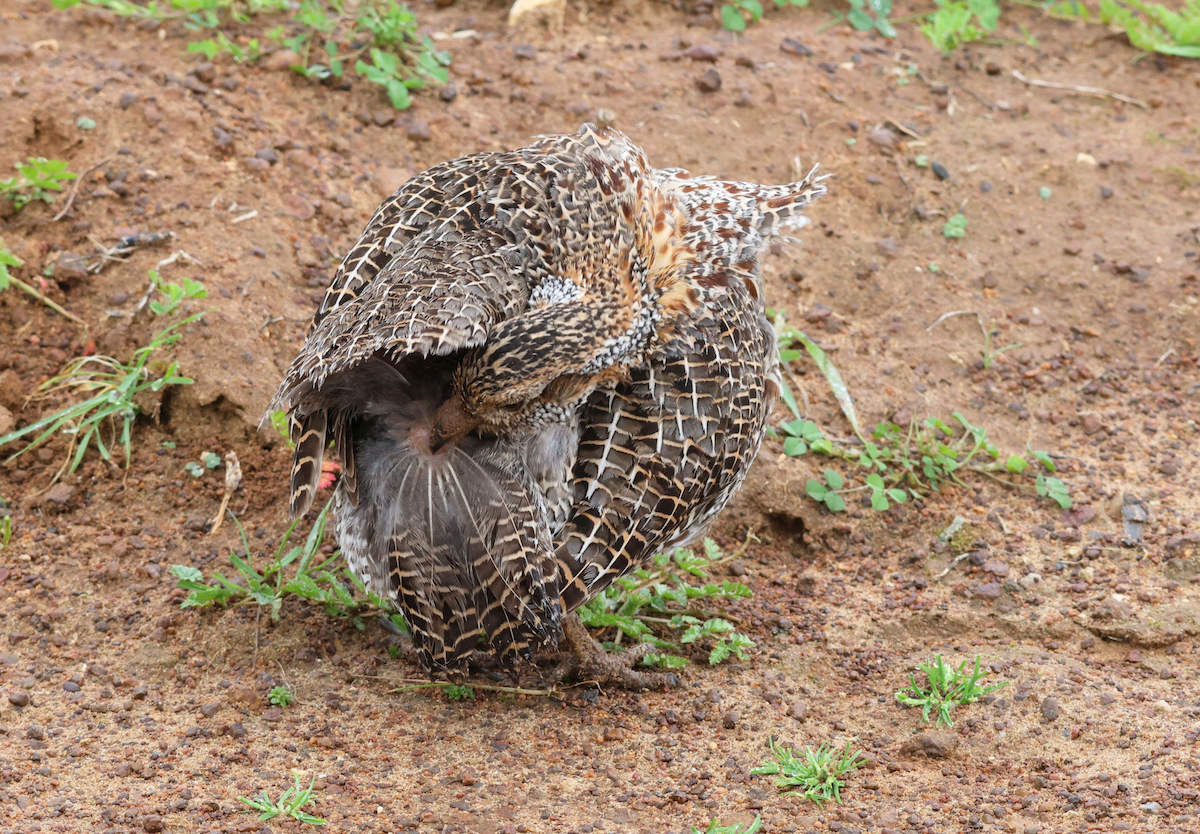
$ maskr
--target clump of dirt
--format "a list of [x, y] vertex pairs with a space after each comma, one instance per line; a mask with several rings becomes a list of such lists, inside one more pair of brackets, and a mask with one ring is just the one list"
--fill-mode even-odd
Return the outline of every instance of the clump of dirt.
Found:
[[[11, 0], [0, 9], [0, 146], [5, 166], [31, 156], [61, 157], [83, 176], [69, 212], [37, 203], [3, 219], [0, 235], [49, 297], [90, 324], [85, 330], [12, 289], [0, 295], [0, 405], [19, 427], [66, 402], [24, 400], [71, 358], [99, 351], [123, 358], [169, 322], [209, 309], [168, 353], [193, 380], [136, 427], [128, 471], [87, 456], [77, 472], [45, 491], [66, 447], [62, 439], [0, 466], [0, 493], [13, 517], [13, 537], [0, 556], [0, 810], [10, 831], [302, 831], [300, 823], [247, 816], [236, 797], [282, 792], [296, 769], [316, 778], [316, 808], [336, 830], [474, 832], [682, 831], [763, 816], [766, 831], [1194, 831], [1200, 826], [1198, 640], [1197, 263], [1195, 64], [1137, 53], [1099, 32], [1006, 7], [1005, 26], [1025, 26], [1038, 43], [974, 44], [945, 59], [907, 25], [893, 41], [824, 23], [823, 11], [789, 8], [734, 36], [666, 4], [616, 2], [568, 9], [565, 32], [535, 46], [508, 36], [500, 4], [415, 4], [425, 31], [475, 33], [437, 41], [452, 52], [452, 95], [424, 94], [398, 115], [373, 85], [319, 86], [272, 64], [203, 63], [184, 49], [192, 35], [178, 20], [155, 29], [96, 10]], [[286, 528], [286, 450], [258, 421], [337, 263], [379, 201], [420, 168], [461, 154], [523, 146], [533, 134], [571, 130], [600, 111], [644, 147], [653, 163], [733, 179], [783, 182], [816, 160], [835, 176], [808, 229], [770, 258], [768, 301], [825, 347], [855, 396], [864, 425], [964, 413], [1004, 450], [1049, 449], [1076, 502], [1071, 510], [983, 479], [878, 513], [856, 503], [834, 516], [804, 496], [804, 483], [828, 461], [783, 456], [782, 439], [768, 441], [744, 491], [713, 531], [730, 548], [757, 534], [732, 571], [756, 593], [732, 610], [758, 647], [747, 661], [685, 670], [681, 689], [640, 695], [572, 688], [550, 698], [477, 690], [475, 699], [453, 703], [431, 690], [389, 691], [421, 674], [373, 621], [362, 630], [313, 606], [289, 601], [277, 623], [250, 609], [182, 610], [171, 564], [226, 571], [239, 531], [206, 532], [223, 494], [220, 472], [189, 473], [204, 452], [237, 451], [246, 480], [231, 504], [256, 554], [273, 550]], [[771, 737], [789, 744], [849, 743], [869, 756], [836, 805], [816, 808], [752, 775]], [[979, 655], [1002, 690], [955, 712], [953, 728], [928, 728], [893, 698], [916, 665], [938, 653], [955, 663]], [[807, 416], [834, 434], [850, 433], [820, 373], [800, 360], [789, 369]], [[167, 280], [200, 279], [209, 291], [163, 319], [142, 306], [153, 267]], [[135, 234], [174, 233], [91, 272], [57, 271]], [[1024, 85], [1012, 72], [1031, 78], [1103, 87], [1144, 100], [1145, 106]], [[938, 541], [956, 515], [968, 521], [971, 542]], [[964, 238], [943, 237], [944, 222], [960, 212], [969, 220]], [[281, 683], [298, 697], [284, 709], [265, 699]], [[1132, 504], [1141, 512], [1136, 538], [1126, 529]]]

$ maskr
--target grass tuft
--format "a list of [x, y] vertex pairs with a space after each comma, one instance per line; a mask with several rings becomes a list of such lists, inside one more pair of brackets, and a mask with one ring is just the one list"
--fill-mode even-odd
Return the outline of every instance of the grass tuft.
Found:
[[1006, 685], [1007, 681], [981, 687], [978, 683], [987, 673], [980, 668], [980, 656], [975, 657], [973, 670], [968, 672], [968, 662], [964, 660], [957, 669], [946, 664], [940, 654], [936, 658], [918, 666], [918, 670], [926, 674], [927, 682], [925, 686], [917, 685], [914, 675], [910, 674], [910, 685], [895, 694], [897, 701], [906, 706], [922, 707], [922, 721], [928, 722], [935, 711], [938, 726], [954, 726], [950, 714], [953, 708], [974, 702]]
[[[166, 364], [151, 360], [156, 351], [174, 344], [181, 336], [176, 329], [203, 317], [203, 312], [182, 320], [159, 332], [148, 345], [137, 350], [126, 364], [108, 356], [86, 356], [73, 360], [62, 373], [41, 384], [32, 399], [41, 399], [63, 392], [82, 392], [92, 396], [0, 438], [0, 447], [35, 433], [37, 437], [5, 460], [10, 461], [38, 447], [60, 432], [68, 437], [68, 448], [65, 461], [53, 477], [52, 481], [78, 468], [89, 446], [94, 445], [104, 461], [112, 461], [112, 447], [119, 445], [123, 448], [126, 469], [130, 462], [132, 427], [142, 409], [135, 400], [145, 392], [157, 393], [167, 386], [192, 384], [193, 380], [179, 375], [179, 362]], [[105, 442], [105, 427], [109, 428], [109, 440]]]
[[718, 819], [712, 819], [708, 825], [703, 831], [694, 827], [692, 829], [692, 834], [756, 834], [760, 831], [762, 823], [761, 816], [756, 816], [755, 820], [751, 823], [748, 828], [743, 829], [740, 823], [728, 825], [721, 825]]
[[809, 800], [820, 806], [829, 801], [841, 802], [841, 789], [845, 786], [840, 777], [857, 769], [860, 764], [861, 751], [850, 752], [849, 743], [840, 751], [827, 744], [822, 744], [815, 750], [806, 745], [803, 756], [797, 756], [795, 750], [777, 745], [773, 739], [769, 739], [769, 749], [774, 758], [765, 760], [750, 772], [757, 775], [776, 775], [775, 784], [777, 788], [797, 788], [786, 792], [782, 795], [797, 795]]
[[647, 565], [622, 578], [578, 610], [582, 620], [591, 629], [613, 629], [613, 639], [603, 644], [610, 650], [617, 650], [625, 637], [636, 643], [651, 642], [665, 651], [648, 655], [642, 663], [666, 668], [678, 668], [688, 663], [686, 658], [665, 652], [679, 648], [665, 637], [677, 631], [679, 644], [696, 644], [708, 647], [708, 663], [714, 666], [732, 656], [744, 659], [746, 650], [755, 645], [728, 619], [698, 606], [704, 601], [725, 598], [745, 598], [753, 595], [745, 585], [727, 580], [717, 583], [707, 582], [710, 570], [733, 559], [737, 554], [726, 556], [712, 540], [705, 539], [700, 555], [684, 548], [655, 556]]
[[[1012, 488], [1031, 489], [1066, 509], [1073, 503], [1067, 485], [1053, 474], [1058, 470], [1050, 454], [1027, 447], [1028, 457], [1016, 454], [1003, 455], [983, 427], [970, 423], [961, 412], [954, 412], [950, 423], [937, 418], [911, 421], [906, 428], [889, 421], [877, 424], [868, 436], [861, 428], [849, 389], [826, 353], [803, 332], [783, 325], [777, 316], [781, 360], [785, 363], [801, 358], [803, 352], [791, 346], [797, 343], [804, 347], [824, 377], [856, 437], [842, 440], [829, 437], [816, 423], [802, 418], [799, 408], [785, 381], [783, 399], [796, 418], [782, 423], [776, 435], [784, 439], [784, 453], [795, 458], [813, 452], [867, 470], [851, 475], [826, 467], [820, 479], [809, 479], [805, 493], [834, 513], [846, 510], [848, 496], [867, 497], [873, 510], [884, 511], [911, 498], [921, 498], [948, 485], [968, 486], [964, 475], [979, 475]], [[1035, 460], [1044, 471], [1028, 481], [1035, 473], [1028, 471]], [[861, 483], [850, 483], [858, 475]], [[1007, 348], [991, 353], [992, 358]], [[984, 351], [991, 350], [989, 339]]]
[[[365, 628], [364, 615], [371, 607], [387, 611], [391, 606], [380, 597], [366, 591], [356, 577], [346, 567], [334, 568], [342, 557], [338, 550], [325, 559], [319, 559], [332, 502], [332, 498], [320, 512], [308, 535], [302, 543], [292, 545], [292, 536], [301, 520], [297, 519], [288, 528], [270, 560], [260, 571], [254, 567], [249, 542], [241, 525], [234, 516], [243, 543], [241, 553], [231, 552], [229, 559], [236, 571], [232, 580], [219, 571], [213, 572], [211, 581], [206, 581], [203, 572], [194, 567], [177, 564], [169, 569], [178, 579], [178, 586], [189, 591], [180, 607], [259, 605], [267, 609], [273, 622], [279, 619], [284, 601], [292, 596], [323, 604], [328, 615], [349, 617], [357, 629]], [[408, 632], [401, 614], [391, 613], [391, 620], [400, 630]]]
[[306, 805], [315, 804], [316, 798], [313, 789], [316, 776], [313, 777], [308, 788], [302, 788], [299, 772], [293, 772], [294, 784], [285, 790], [278, 800], [271, 800], [265, 789], [259, 796], [252, 799], [238, 796], [239, 800], [253, 811], [259, 812], [258, 820], [267, 821], [279, 816], [286, 816], [303, 823], [321, 826], [326, 824], [326, 820], [315, 816], [302, 810]]

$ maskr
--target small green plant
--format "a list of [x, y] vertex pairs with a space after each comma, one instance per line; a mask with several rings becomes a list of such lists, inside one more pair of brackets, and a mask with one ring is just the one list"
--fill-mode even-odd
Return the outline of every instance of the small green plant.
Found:
[[[660, 649], [678, 649], [662, 633], [679, 631], [678, 643], [709, 645], [708, 662], [714, 666], [732, 655], [742, 659], [754, 643], [725, 618], [696, 607], [703, 600], [750, 597], [752, 592], [744, 585], [726, 580], [719, 583], [707, 582], [708, 572], [735, 557], [725, 555], [712, 540], [703, 541], [703, 555], [680, 547], [670, 554], [659, 554], [647, 565], [622, 578], [578, 610], [582, 619], [589, 628], [615, 630], [613, 641], [603, 644], [612, 651], [627, 637], [639, 643], [650, 642]], [[688, 663], [685, 658], [673, 654], [654, 653], [646, 656], [642, 663], [676, 669]], [[693, 584], [694, 578], [703, 581], [702, 585]]]
[[840, 751], [827, 744], [822, 744], [815, 750], [806, 746], [802, 758], [792, 749], [777, 745], [772, 737], [769, 741], [769, 749], [774, 758], [765, 760], [750, 772], [757, 775], [776, 775], [775, 784], [777, 788], [797, 788], [782, 795], [798, 795], [820, 806], [830, 800], [841, 803], [841, 789], [845, 786], [840, 777], [857, 769], [860, 764], [861, 751], [850, 752], [849, 743]]
[[288, 816], [300, 822], [319, 826], [327, 824], [325, 820], [301, 810], [307, 805], [317, 803], [313, 788], [316, 776], [313, 777], [308, 788], [303, 788], [298, 771], [293, 773], [294, 785], [285, 790], [277, 801], [271, 800], [265, 790], [256, 798], [237, 797], [241, 802], [255, 812], [259, 812], [258, 820], [267, 821], [279, 816]]
[[968, 222], [965, 216], [961, 213], [958, 213], [948, 219], [944, 225], [942, 231], [943, 236], [948, 239], [957, 238], [964, 238]]
[[[64, 183], [77, 178], [76, 174], [68, 170], [68, 163], [61, 160], [53, 160], [37, 157], [30, 157], [26, 163], [16, 165], [17, 175], [8, 179], [0, 179], [0, 197], [9, 199], [18, 212], [29, 203], [38, 200], [48, 203], [54, 203], [54, 197], [49, 191], [62, 191]], [[20, 265], [9, 263], [10, 266]]]
[[451, 684], [444, 687], [444, 693], [449, 700], [459, 701], [460, 700], [475, 700], [475, 693], [471, 686]]
[[[910, 421], [906, 429], [887, 420], [875, 426], [868, 437], [861, 429], [850, 393], [840, 374], [821, 347], [799, 331], [786, 326], [776, 316], [782, 362], [798, 360], [803, 352], [789, 346], [800, 343], [825, 377], [856, 437], [848, 440], [834, 440], [813, 422], [803, 418], [786, 382], [782, 396], [796, 418], [782, 423], [775, 435], [784, 438], [784, 453], [795, 458], [811, 452], [853, 463], [866, 470], [861, 484], [851, 486], [849, 476], [826, 467], [820, 479], [809, 479], [805, 487], [808, 495], [836, 513], [846, 509], [845, 497], [858, 493], [869, 496], [873, 510], [888, 510], [892, 503], [906, 503], [908, 496], [919, 498], [948, 484], [967, 486], [963, 476], [970, 472], [1015, 488], [1029, 487], [1008, 478], [1026, 473], [1031, 461], [1020, 455], [1003, 456], [982, 427], [972, 424], [959, 412], [953, 412], [953, 424], [934, 418]], [[1034, 491], [1066, 508], [1071, 504], [1070, 492], [1060, 479], [1039, 474], [1033, 485]], [[1051, 475], [1057, 468], [1049, 454], [1027, 446], [1028, 453]]]
[[1119, 3], [1112, 0], [1100, 0], [1100, 21], [1106, 25], [1114, 25], [1124, 28], [1132, 46], [1146, 51], [1187, 58], [1200, 58], [1200, 0], [1188, 0], [1177, 12], [1156, 3], [1146, 3], [1139, 0], [1123, 0]]
[[[747, 19], [753, 22], [758, 22], [763, 16], [763, 7], [758, 0], [732, 0], [721, 5], [721, 19], [722, 25], [727, 31], [742, 32], [747, 28]], [[800, 7], [807, 7], [810, 0], [773, 0], [775, 6], [782, 9], [789, 6]]]
[[[11, 540], [13, 529], [13, 525], [12, 516], [5, 509], [5, 514], [0, 517], [0, 550], [7, 548]], [[0, 499], [0, 505], [5, 503]]]
[[712, 819], [704, 831], [694, 827], [692, 829], [692, 834], [757, 834], [761, 828], [761, 816], [757, 816], [747, 829], [743, 829], [741, 824], [721, 825], [718, 819]]
[[[93, 394], [85, 400], [0, 437], [0, 447], [39, 431], [35, 439], [6, 459], [10, 461], [36, 448], [61, 431], [68, 439], [67, 458], [52, 480], [56, 480], [65, 472], [75, 472], [92, 442], [104, 461], [112, 461], [110, 447], [119, 443], [123, 447], [126, 468], [130, 462], [132, 426], [142, 409], [135, 400], [145, 393], [157, 393], [167, 386], [192, 384], [193, 380], [179, 375], [179, 363], [151, 362], [154, 352], [173, 344], [182, 336], [176, 330], [181, 326], [199, 319], [204, 314], [198, 314], [178, 322], [158, 333], [147, 346], [138, 349], [127, 364], [106, 356], [85, 356], [72, 361], [62, 373], [41, 384], [34, 399], [42, 399], [59, 393], [78, 391]], [[104, 439], [104, 427], [111, 424], [113, 428], [108, 443]]]
[[151, 281], [158, 290], [166, 297], [166, 301], [151, 301], [148, 306], [155, 315], [168, 315], [172, 313], [187, 299], [201, 299], [207, 297], [207, 292], [203, 283], [184, 277], [182, 285], [172, 282], [165, 282], [156, 270], [149, 270], [149, 276]]
[[846, 19], [854, 29], [861, 31], [877, 30], [883, 36], [889, 38], [896, 37], [896, 31], [890, 19], [892, 8], [892, 0], [848, 0], [851, 9], [846, 15]]
[[218, 468], [222, 462], [221, 457], [215, 453], [211, 452], [206, 452], [201, 455], [201, 462], [190, 461], [184, 465], [185, 470], [194, 478], [198, 478], [204, 475], [208, 471]]
[[[214, 30], [209, 37], [188, 43], [188, 51], [203, 55], [209, 62], [225, 55], [238, 62], [251, 62], [280, 45], [300, 56], [291, 69], [304, 77], [321, 80], [343, 77], [348, 66], [355, 66], [360, 75], [384, 87], [397, 110], [411, 106], [410, 90], [448, 82], [449, 53], [435, 49], [432, 39], [420, 36], [416, 17], [407, 5], [390, 0], [369, 0], [348, 6], [340, 0], [152, 0], [144, 6], [127, 0], [86, 0], [118, 15], [160, 21], [183, 18], [184, 26], [191, 31]], [[257, 38], [236, 34], [236, 28], [261, 15], [277, 15], [282, 21]], [[85, 1], [81, 0], [51, 0], [56, 8], [65, 9]]]
[[926, 674], [927, 684], [924, 688], [916, 683], [914, 674], [910, 674], [910, 686], [897, 692], [895, 697], [902, 705], [921, 707], [923, 721], [927, 723], [935, 710], [937, 725], [954, 726], [950, 715], [952, 708], [974, 702], [1006, 685], [1007, 681], [981, 688], [978, 683], [987, 673], [981, 670], [980, 656], [974, 657], [974, 670], [968, 673], [968, 662], [964, 660], [957, 669], [946, 664], [940, 654], [934, 659], [918, 666], [918, 670]]
[[948, 54], [964, 43], [980, 41], [996, 29], [1000, 15], [1000, 8], [997, 0], [935, 0], [939, 8], [930, 14], [920, 28], [929, 40], [944, 53]]
[[275, 707], [285, 708], [290, 706], [295, 703], [295, 697], [287, 687], [280, 685], [272, 688], [268, 694], [268, 701]]
[[257, 60], [262, 54], [259, 38], [252, 38], [247, 40], [244, 46], [230, 40], [224, 32], [217, 32], [216, 37], [201, 41], [189, 42], [187, 49], [188, 53], [196, 53], [203, 54], [208, 61], [213, 61], [218, 55], [228, 55], [235, 61], [239, 63]]
[[[299, 544], [291, 544], [291, 539], [300, 520], [294, 521], [284, 535], [267, 565], [260, 571], [253, 567], [249, 543], [244, 530], [235, 517], [242, 543], [242, 553], [232, 552], [229, 557], [239, 581], [230, 580], [219, 571], [213, 572], [211, 583], [205, 580], [202, 571], [194, 567], [176, 564], [169, 569], [178, 579], [178, 587], [190, 591], [180, 607], [258, 605], [267, 608], [273, 622], [279, 619], [284, 601], [291, 595], [322, 604], [330, 616], [348, 616], [358, 629], [365, 628], [363, 616], [370, 607], [385, 610], [391, 606], [374, 594], [366, 592], [359, 580], [346, 567], [334, 568], [341, 557], [337, 551], [323, 561], [318, 559], [332, 502], [332, 498], [321, 511], [305, 540]], [[407, 631], [399, 614], [391, 614], [392, 621], [403, 630]], [[294, 565], [294, 573], [289, 577], [289, 569]], [[357, 597], [355, 591], [366, 598]]]
[[422, 88], [431, 80], [444, 85], [448, 80], [448, 57], [432, 48], [432, 43], [426, 36], [424, 49], [418, 54], [415, 67], [406, 66], [395, 54], [376, 48], [370, 50], [371, 64], [358, 60], [355, 65], [356, 70], [370, 81], [383, 86], [393, 107], [398, 110], [405, 110], [412, 104], [409, 90]]

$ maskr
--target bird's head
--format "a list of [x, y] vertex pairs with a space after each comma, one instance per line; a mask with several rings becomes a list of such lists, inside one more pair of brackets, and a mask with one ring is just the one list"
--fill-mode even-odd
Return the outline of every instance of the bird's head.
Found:
[[503, 434], [565, 420], [582, 399], [587, 396], [599, 381], [599, 375], [575, 373], [568, 359], [570, 340], [556, 342], [550, 338], [520, 344], [504, 341], [490, 344], [468, 354], [456, 371], [451, 395], [439, 409], [429, 440], [431, 451], [436, 452], [444, 444], [474, 430], [484, 434]]

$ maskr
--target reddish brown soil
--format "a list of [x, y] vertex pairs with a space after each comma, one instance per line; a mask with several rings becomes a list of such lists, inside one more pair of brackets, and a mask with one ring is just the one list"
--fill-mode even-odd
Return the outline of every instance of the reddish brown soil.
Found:
[[[165, 278], [205, 281], [211, 313], [186, 329], [174, 354], [194, 380], [138, 425], [128, 473], [89, 458], [51, 494], [44, 491], [65, 450], [61, 441], [0, 467], [0, 493], [13, 512], [14, 536], [0, 557], [0, 826], [5, 832], [302, 830], [299, 823], [243, 815], [237, 796], [282, 790], [294, 768], [317, 777], [320, 813], [335, 831], [671, 832], [763, 816], [766, 831], [1200, 831], [1197, 415], [1199, 82], [1196, 63], [1138, 56], [1122, 39], [1009, 8], [1000, 36], [1017, 40], [940, 57], [909, 24], [890, 42], [838, 27], [818, 34], [829, 8], [774, 12], [738, 40], [663, 3], [572, 6], [562, 37], [516, 55], [498, 3], [415, 4], [428, 32], [474, 29], [478, 36], [440, 42], [453, 53], [453, 102], [428, 93], [395, 121], [377, 87], [334, 91], [282, 71], [221, 63], [198, 79], [182, 25], [147, 30], [92, 10], [53, 11], [45, 0], [0, 0], [0, 165], [33, 155], [62, 158], [88, 174], [68, 215], [38, 203], [5, 220], [0, 235], [27, 264], [15, 274], [35, 283], [47, 266], [134, 232], [174, 232], [174, 239], [86, 277], [57, 269], [46, 292], [91, 325], [80, 329], [13, 288], [0, 295], [0, 400], [21, 426], [61, 401], [24, 404], [24, 397], [71, 358], [93, 350], [125, 357], [163, 323], [136, 309], [150, 267], [179, 249], [196, 259], [162, 267]], [[863, 509], [832, 517], [802, 495], [817, 458], [785, 459], [769, 440], [745, 490], [713, 530], [727, 547], [758, 531], [739, 570], [757, 595], [732, 609], [759, 646], [745, 663], [685, 669], [683, 687], [668, 693], [515, 698], [479, 690], [477, 701], [453, 704], [429, 692], [387, 692], [420, 669], [387, 655], [388, 638], [373, 621], [362, 632], [312, 606], [289, 602], [276, 625], [248, 610], [180, 610], [170, 564], [226, 569], [236, 530], [204, 533], [221, 497], [219, 473], [195, 479], [182, 468], [205, 450], [238, 453], [247, 479], [232, 504], [257, 550], [266, 551], [284, 532], [286, 451], [256, 424], [334, 266], [379, 200], [420, 167], [469, 152], [522, 146], [533, 134], [571, 130], [603, 108], [659, 163], [728, 178], [786, 182], [796, 157], [836, 174], [808, 229], [770, 259], [770, 300], [831, 350], [867, 422], [963, 412], [1008, 451], [1030, 444], [1057, 453], [1077, 504], [1071, 511], [985, 481], [880, 515]], [[1006, 688], [987, 703], [959, 709], [947, 759], [912, 757], [902, 745], [926, 727], [892, 698], [915, 664], [939, 651], [955, 660], [980, 654]], [[871, 765], [848, 777], [844, 804], [818, 809], [751, 775], [771, 736], [790, 744], [849, 743], [868, 752]], [[823, 380], [806, 362], [794, 366], [812, 417], [834, 434], [849, 433]], [[1011, 71], [1033, 78], [1099, 86], [1144, 100], [1142, 107], [1021, 84]], [[958, 514], [970, 519], [975, 556], [954, 566], [936, 534]], [[982, 332], [970, 314], [933, 322], [951, 310], [972, 310], [1001, 331], [992, 348], [1020, 344], [984, 369]], [[1152, 514], [1140, 543], [1122, 545], [1121, 508], [1126, 495]], [[298, 704], [269, 710], [263, 696], [276, 681], [293, 688]], [[946, 241], [940, 228], [961, 207], [970, 222], [964, 239]], [[677, 54], [694, 43], [721, 50], [713, 66]], [[947, 181], [913, 164], [918, 153], [946, 167]], [[780, 51], [785, 36], [811, 47], [807, 58]], [[695, 82], [713, 68], [722, 87], [707, 94]]]

